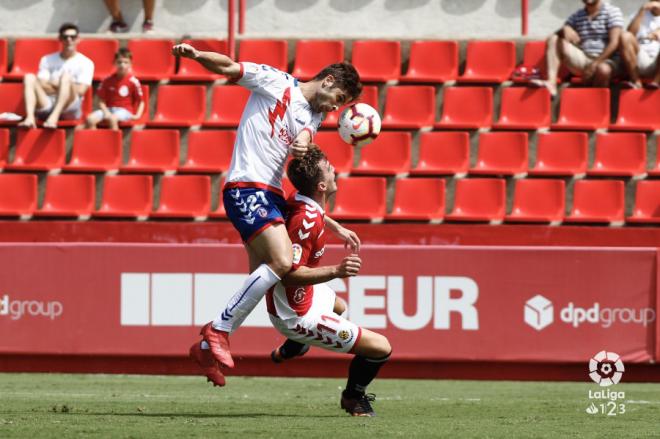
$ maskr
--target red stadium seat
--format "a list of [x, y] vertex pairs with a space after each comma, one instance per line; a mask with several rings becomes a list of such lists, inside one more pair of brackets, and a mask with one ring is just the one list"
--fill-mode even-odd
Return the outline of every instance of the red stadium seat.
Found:
[[22, 80], [25, 73], [37, 73], [40, 61], [43, 56], [60, 50], [60, 45], [58, 40], [54, 39], [26, 39], [20, 38], [15, 40], [14, 44], [13, 61], [12, 67], [10, 72], [3, 76], [7, 79], [16, 80]]
[[403, 82], [430, 83], [441, 83], [455, 80], [458, 76], [458, 68], [459, 64], [458, 53], [458, 43], [455, 41], [413, 41], [410, 46], [409, 63], [407, 73], [399, 79]]
[[533, 69], [538, 69], [540, 73], [541, 78], [547, 78], [546, 45], [546, 40], [541, 40], [539, 41], [526, 41], [523, 51], [523, 60], [520, 66], [527, 68], [528, 70]]
[[133, 130], [131, 135], [130, 152], [128, 163], [121, 167], [121, 171], [132, 172], [159, 172], [176, 171], [179, 164], [179, 130]]
[[651, 131], [660, 129], [660, 90], [622, 90], [620, 95], [618, 116], [615, 124], [609, 127], [612, 130], [624, 130]]
[[432, 128], [435, 120], [435, 90], [433, 86], [421, 86], [391, 86], [387, 88], [384, 116], [382, 122], [383, 129], [413, 129]]
[[411, 145], [412, 141], [410, 132], [390, 131], [392, 132], [381, 132], [377, 139], [372, 143], [366, 146], [361, 149], [361, 156], [357, 167], [353, 169], [353, 173], [367, 175], [389, 175], [406, 174], [409, 172], [411, 161]]
[[142, 81], [158, 81], [166, 79], [175, 74], [175, 57], [171, 55], [171, 50], [174, 44], [173, 40], [144, 39], [128, 41], [128, 49], [132, 52], [133, 58], [133, 73]]
[[330, 214], [333, 219], [344, 220], [370, 220], [374, 222], [382, 220], [386, 213], [386, 180], [382, 177], [352, 177], [337, 179], [338, 189], [335, 201], [334, 208]]
[[494, 223], [498, 223], [502, 221], [505, 215], [506, 195], [505, 179], [492, 178], [481, 178], [477, 179], [462, 179], [456, 180], [456, 185], [454, 199], [454, 207], [451, 214], [447, 215], [445, 219], [459, 221], [488, 221]]
[[82, 39], [77, 46], [77, 50], [89, 58], [94, 62], [94, 74], [93, 78], [97, 81], [102, 80], [114, 73], [115, 69], [114, 62], [115, 55], [119, 47], [118, 41], [113, 39]]
[[27, 218], [33, 214], [37, 207], [37, 176], [30, 174], [0, 174], [0, 216], [18, 216]]
[[15, 157], [12, 163], [5, 168], [9, 169], [20, 170], [51, 171], [58, 170], [63, 167], [65, 159], [65, 131], [61, 129], [18, 129], [17, 133]]
[[210, 210], [211, 192], [211, 181], [209, 176], [193, 175], [179, 176], [166, 176], [161, 179], [160, 204], [157, 210], [151, 214], [152, 217], [195, 218], [202, 218], [207, 216]]
[[405, 178], [396, 180], [395, 189], [394, 203], [392, 212], [385, 217], [389, 220], [429, 220], [438, 221], [443, 219], [445, 212], [445, 180], [437, 178], [420, 178], [414, 179]]
[[220, 179], [218, 190], [217, 192], [218, 194], [218, 200], [217, 205], [215, 210], [209, 212], [209, 218], [219, 218], [226, 219], [227, 217], [226, 211], [224, 207], [223, 196], [223, 188], [225, 181], [224, 177]]
[[109, 175], [104, 178], [103, 194], [101, 204], [98, 210], [94, 211], [94, 216], [107, 217], [129, 217], [141, 219], [145, 219], [149, 215], [152, 208], [153, 197], [152, 176], [146, 175]]
[[[651, 170], [648, 171], [648, 175], [653, 176], [660, 176], [660, 154], [656, 154], [656, 162]], [[656, 136], [656, 151], [660, 151], [660, 136]]]
[[7, 54], [8, 50], [7, 45], [7, 40], [3, 39], [0, 39], [0, 78], [2, 78], [7, 72], [8, 63], [7, 60]]
[[204, 119], [206, 112], [206, 88], [202, 85], [161, 85], [158, 89], [156, 111], [152, 121], [147, 122], [147, 126], [164, 127], [187, 127], [195, 125], [201, 125]]
[[634, 205], [632, 215], [626, 218], [626, 222], [641, 223], [660, 223], [660, 181], [656, 180], [645, 180], [637, 182]]
[[[356, 102], [366, 103], [374, 108], [374, 109], [379, 110], [378, 93], [378, 86], [370, 86], [368, 85], [363, 87], [361, 95]], [[326, 113], [326, 117], [323, 121], [321, 126], [325, 128], [336, 128], [338, 123], [338, 117], [349, 105], [345, 105], [337, 111]]]
[[521, 179], [515, 181], [515, 190], [513, 200], [513, 205], [511, 213], [505, 217], [505, 220], [511, 222], [537, 222], [558, 224], [563, 220], [565, 212], [565, 182], [560, 179]]
[[467, 47], [466, 64], [464, 73], [457, 79], [461, 82], [476, 82], [499, 83], [503, 82], [509, 79], [515, 67], [516, 59], [515, 43], [511, 41], [469, 41]]
[[621, 224], [624, 219], [624, 182], [616, 180], [579, 180], [575, 182], [573, 197], [573, 207], [570, 214], [566, 219], [567, 222], [604, 222], [613, 224]]
[[[170, 78], [171, 81], [214, 81], [223, 78], [223, 76], [209, 71], [198, 62], [189, 58], [179, 57], [179, 67], [177, 73]], [[227, 54], [227, 44], [225, 40], [209, 39], [183, 39], [182, 43], [190, 44], [198, 50]]]
[[561, 93], [559, 116], [557, 122], [552, 125], [552, 129], [583, 130], [594, 130], [607, 127], [610, 122], [610, 90], [607, 88], [565, 88]]
[[588, 175], [611, 176], [625, 176], [644, 175], [646, 171], [646, 135], [642, 133], [599, 133], [596, 137], [595, 158], [592, 168], [588, 170]]
[[344, 142], [338, 134], [338, 132], [333, 130], [334, 131], [322, 131], [317, 133], [314, 138], [314, 143], [318, 144], [326, 155], [329, 161], [335, 168], [335, 172], [340, 173], [346, 173], [350, 172], [353, 166], [354, 151], [354, 147]]
[[213, 88], [211, 102], [211, 113], [209, 119], [202, 124], [207, 127], [229, 127], [234, 128], [238, 126], [246, 103], [250, 95], [250, 91], [243, 87], [239, 86], [217, 86]]
[[219, 173], [228, 170], [231, 160], [236, 135], [236, 131], [214, 130], [205, 130], [203, 131], [190, 131], [188, 137], [188, 149], [187, 158], [184, 164], [178, 168], [180, 172], [190, 172]]
[[288, 72], [288, 44], [286, 40], [241, 40], [239, 50], [239, 62], [249, 62], [268, 65], [284, 72]]
[[325, 67], [331, 64], [344, 61], [344, 42], [340, 40], [299, 40], [296, 44], [296, 52], [292, 76], [300, 79], [306, 81], [311, 79]]
[[[13, 113], [25, 118], [25, 109], [23, 85], [22, 83], [0, 83], [0, 113]], [[15, 125], [21, 120], [12, 121], [10, 120], [0, 120], [0, 126]]]
[[47, 176], [45, 195], [42, 207], [35, 215], [39, 216], [78, 217], [82, 219], [88, 219], [94, 209], [95, 191], [95, 180], [93, 175], [60, 174]]
[[514, 87], [508, 87], [503, 89], [501, 99], [501, 109], [499, 121], [495, 124], [495, 128], [508, 129], [535, 130], [541, 128], [548, 128], [551, 123], [551, 99], [550, 94], [547, 88]]
[[8, 160], [9, 146], [10, 139], [9, 138], [9, 130], [4, 128], [0, 130], [0, 170], [6, 166]]
[[526, 174], [528, 167], [528, 137], [527, 133], [519, 132], [489, 132], [480, 134], [477, 160], [475, 166], [469, 170], [470, 174], [493, 175], [522, 175]]
[[410, 171], [412, 175], [434, 175], [453, 174], [464, 175], [468, 170], [470, 159], [470, 138], [467, 132], [439, 131], [435, 132], [422, 133], [420, 136], [419, 151], [419, 159], [416, 167]]
[[360, 74], [361, 81], [366, 82], [390, 82], [398, 80], [400, 76], [401, 64], [401, 49], [399, 41], [365, 40], [354, 41], [352, 48], [352, 63]]
[[122, 152], [122, 132], [111, 130], [75, 130], [73, 140], [73, 147], [70, 161], [64, 168], [64, 170], [94, 172], [102, 172], [115, 171], [121, 166]]
[[549, 133], [538, 133], [536, 165], [529, 172], [530, 175], [575, 176], [583, 176], [587, 171], [588, 148], [589, 139], [587, 133], [581, 132], [547, 132]]
[[488, 128], [492, 126], [493, 112], [493, 90], [489, 87], [447, 87], [444, 92], [443, 111], [440, 121], [435, 126], [439, 128], [473, 129]]

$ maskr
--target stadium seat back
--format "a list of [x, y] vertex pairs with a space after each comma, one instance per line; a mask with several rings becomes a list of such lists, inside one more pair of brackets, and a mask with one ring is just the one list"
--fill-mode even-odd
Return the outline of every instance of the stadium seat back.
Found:
[[296, 44], [296, 51], [294, 65], [292, 75], [293, 76], [304, 81], [310, 80], [325, 67], [331, 64], [344, 61], [344, 42], [341, 40], [299, 40]]
[[0, 131], [0, 170], [6, 166], [9, 156], [9, 145], [10, 141], [9, 130], [3, 127]]
[[627, 218], [627, 221], [634, 222], [660, 223], [660, 181], [656, 180], [645, 180], [637, 182], [636, 187], [635, 198], [632, 216]]
[[593, 165], [587, 174], [596, 175], [619, 176], [631, 176], [645, 173], [646, 163], [646, 135], [642, 133], [597, 133], [596, 138], [595, 157]]
[[353, 171], [355, 174], [384, 175], [393, 175], [406, 173], [410, 170], [412, 137], [410, 132], [394, 131], [385, 132], [381, 132], [377, 139], [362, 148], [360, 152], [360, 159], [358, 165]]
[[61, 216], [74, 216], [91, 215], [94, 208], [95, 190], [95, 181], [93, 175], [71, 174], [60, 174], [56, 175], [49, 175], [46, 180], [46, 186], [45, 195], [42, 207], [37, 213], [38, 215]]
[[236, 135], [236, 131], [220, 130], [205, 130], [201, 131], [190, 131], [188, 137], [188, 149], [187, 158], [184, 164], [178, 170], [188, 172], [200, 172], [219, 173], [228, 170], [231, 160]]
[[239, 62], [251, 62], [259, 64], [265, 64], [275, 68], [284, 72], [288, 72], [288, 44], [286, 40], [241, 40], [239, 50]]
[[419, 82], [442, 83], [447, 81], [456, 80], [458, 73], [458, 43], [455, 41], [413, 41], [410, 46], [409, 62], [408, 69], [405, 75], [401, 77], [401, 82]]
[[0, 174], [0, 216], [14, 216], [29, 215], [33, 214], [37, 207], [37, 176], [32, 174], [3, 174]]
[[435, 90], [433, 86], [419, 85], [421, 86], [391, 86], [387, 88], [384, 116], [382, 122], [383, 128], [404, 129], [412, 129], [431, 128], [435, 120]]
[[250, 91], [243, 87], [239, 86], [217, 86], [213, 88], [211, 102], [211, 112], [208, 120], [204, 122], [204, 126], [217, 127], [236, 127], [239, 125], [243, 110], [250, 96]]
[[419, 155], [417, 166], [410, 172], [415, 175], [428, 175], [461, 174], [467, 172], [470, 161], [470, 140], [468, 132], [441, 131], [429, 132], [420, 134]]
[[406, 178], [396, 179], [394, 201], [392, 212], [386, 216], [387, 219], [411, 220], [439, 220], [444, 217], [445, 209], [445, 180], [437, 178], [418, 178], [414, 179]]
[[539, 133], [537, 139], [537, 155], [535, 167], [530, 170], [530, 174], [539, 175], [563, 175], [570, 176], [583, 174], [587, 171], [588, 148], [589, 139], [587, 133], [581, 132], [550, 132], [546, 133]]
[[159, 172], [174, 171], [178, 168], [179, 162], [179, 149], [180, 135], [178, 130], [168, 130], [133, 130], [131, 134], [130, 149], [130, 154], [127, 164], [122, 167], [122, 170], [133, 172]]
[[211, 181], [209, 176], [195, 175], [178, 175], [174, 176], [166, 176], [161, 179], [160, 201], [159, 206], [152, 216], [181, 217], [204, 217], [208, 215], [210, 208], [211, 190]]
[[447, 216], [447, 219], [462, 221], [499, 221], [503, 220], [505, 213], [506, 195], [505, 180], [493, 178], [480, 178], [478, 179], [462, 179], [456, 180], [454, 199], [454, 206], [451, 214]]
[[5, 39], [0, 39], [0, 79], [7, 73], [8, 63], [8, 59], [7, 52], [8, 54], [7, 40]]
[[64, 164], [65, 158], [65, 131], [61, 129], [28, 129], [30, 130], [21, 129], [17, 130], [16, 149], [14, 160], [7, 168], [24, 170], [47, 171], [61, 169]]
[[[177, 73], [170, 79], [185, 81], [213, 81], [222, 77], [222, 75], [216, 74], [209, 71], [202, 65], [193, 59], [180, 57], [179, 60], [179, 67]], [[228, 53], [227, 43], [225, 40], [211, 39], [184, 39], [182, 43], [190, 44], [198, 50], [215, 52], [224, 54]]]
[[551, 122], [551, 97], [547, 88], [513, 87], [508, 87], [503, 89], [501, 99], [501, 109], [499, 121], [495, 126], [499, 128], [531, 130], [550, 127]]
[[71, 158], [65, 169], [72, 170], [96, 172], [105, 172], [118, 169], [121, 165], [122, 153], [122, 132], [119, 130], [89, 130], [83, 129], [74, 131], [73, 145]]
[[174, 40], [146, 39], [137, 39], [128, 41], [128, 49], [133, 53], [133, 73], [142, 81], [157, 81], [169, 78], [175, 73], [175, 57], [170, 53], [174, 44]]
[[512, 212], [506, 217], [507, 221], [540, 222], [559, 222], [563, 220], [565, 211], [565, 182], [560, 179], [520, 179], [515, 182]]
[[39, 39], [19, 38], [14, 41], [14, 48], [13, 61], [11, 70], [5, 77], [16, 80], [21, 80], [26, 73], [37, 73], [40, 61], [43, 56], [60, 50], [60, 45], [57, 39]]
[[152, 184], [153, 180], [151, 175], [110, 175], [105, 177], [104, 182], [102, 200], [99, 209], [93, 213], [97, 216], [126, 217], [144, 217], [148, 216], [152, 207], [153, 191]]
[[350, 172], [353, 166], [354, 154], [354, 147], [343, 141], [336, 130], [331, 131], [321, 131], [316, 134], [314, 138], [314, 143], [318, 144], [326, 155], [329, 161], [335, 168], [335, 172], [340, 173], [346, 173]]
[[617, 121], [611, 128], [616, 129], [629, 130], [650, 131], [660, 129], [660, 95], [660, 90], [622, 90], [620, 94], [619, 109]]
[[610, 120], [610, 90], [607, 88], [565, 88], [561, 93], [559, 116], [556, 123], [551, 126], [556, 129], [585, 130], [593, 130], [608, 127]]
[[98, 81], [104, 79], [112, 74], [115, 70], [114, 61], [115, 55], [119, 47], [118, 41], [113, 39], [81, 39], [76, 49], [94, 62], [94, 80]]
[[381, 82], [394, 81], [399, 79], [401, 71], [401, 49], [399, 41], [367, 40], [358, 40], [353, 43], [352, 50], [352, 63], [358, 71], [363, 82]]
[[575, 182], [573, 196], [573, 207], [570, 214], [565, 220], [575, 222], [621, 222], [624, 218], [624, 182], [616, 180], [579, 180]]
[[441, 119], [435, 126], [439, 128], [452, 128], [469, 129], [488, 128], [492, 126], [493, 110], [493, 92], [491, 88], [487, 87], [447, 87], [444, 91], [443, 109]]
[[509, 79], [515, 67], [516, 60], [515, 43], [511, 41], [469, 41], [467, 47], [465, 72], [459, 77], [459, 81], [472, 82], [486, 82], [499, 83]]
[[158, 90], [156, 109], [153, 119], [148, 125], [157, 126], [179, 126], [186, 127], [195, 125], [199, 125], [203, 122], [206, 111], [206, 91], [204, 85], [161, 85]]
[[526, 173], [528, 166], [528, 137], [527, 133], [519, 132], [489, 132], [480, 134], [477, 159], [475, 166], [470, 169], [470, 173], [476, 174], [507, 175]]
[[[25, 108], [23, 87], [23, 83], [0, 83], [0, 113], [13, 113], [23, 117], [25, 116]], [[14, 125], [18, 123], [18, 121], [6, 121], [0, 120], [0, 125]]]
[[338, 189], [333, 210], [331, 213], [332, 218], [347, 220], [351, 219], [358, 220], [380, 220], [386, 215], [386, 180], [382, 177], [350, 177], [337, 179]]

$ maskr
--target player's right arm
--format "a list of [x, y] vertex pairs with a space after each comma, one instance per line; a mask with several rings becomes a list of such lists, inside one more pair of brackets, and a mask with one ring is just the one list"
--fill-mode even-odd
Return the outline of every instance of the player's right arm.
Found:
[[301, 286], [312, 285], [327, 282], [333, 279], [356, 276], [359, 272], [361, 265], [361, 259], [355, 253], [344, 258], [341, 263], [335, 266], [324, 266], [315, 268], [311, 268], [304, 266], [300, 266], [293, 271], [289, 272], [282, 282], [285, 286]]
[[241, 69], [239, 64], [227, 56], [219, 53], [203, 51], [200, 51], [188, 44], [183, 43], [173, 46], [172, 53], [175, 56], [179, 56], [192, 59], [200, 63], [208, 70], [214, 73], [221, 74], [233, 79], [240, 77]]

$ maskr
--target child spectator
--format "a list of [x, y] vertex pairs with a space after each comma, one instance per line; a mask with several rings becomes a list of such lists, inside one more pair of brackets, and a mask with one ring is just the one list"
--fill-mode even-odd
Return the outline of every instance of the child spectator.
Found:
[[106, 120], [112, 129], [117, 130], [121, 121], [137, 120], [141, 118], [144, 108], [142, 89], [139, 80], [131, 73], [132, 59], [132, 54], [127, 48], [120, 48], [115, 55], [116, 72], [103, 80], [98, 88], [99, 104], [100, 108], [87, 116], [86, 127], [94, 129], [99, 122]]

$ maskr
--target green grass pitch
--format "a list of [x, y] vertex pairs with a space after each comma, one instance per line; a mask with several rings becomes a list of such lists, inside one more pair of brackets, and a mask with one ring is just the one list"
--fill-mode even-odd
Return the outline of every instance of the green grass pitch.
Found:
[[398, 380], [384, 379], [375, 381], [369, 390], [377, 395], [376, 418], [351, 418], [339, 408], [339, 394], [345, 380], [332, 379], [252, 378], [230, 377], [225, 388], [213, 388], [200, 377], [115, 375], [24, 374], [0, 374], [0, 438], [24, 437], [37, 438], [102, 437], [135, 438], [156, 437], [199, 438], [312, 437], [337, 439], [348, 437], [431, 437], [474, 438], [590, 437], [597, 438], [660, 437], [660, 384], [618, 384], [614, 390], [626, 392], [625, 413], [621, 415], [587, 414], [588, 390], [600, 390], [596, 384], [557, 382], [465, 381]]

